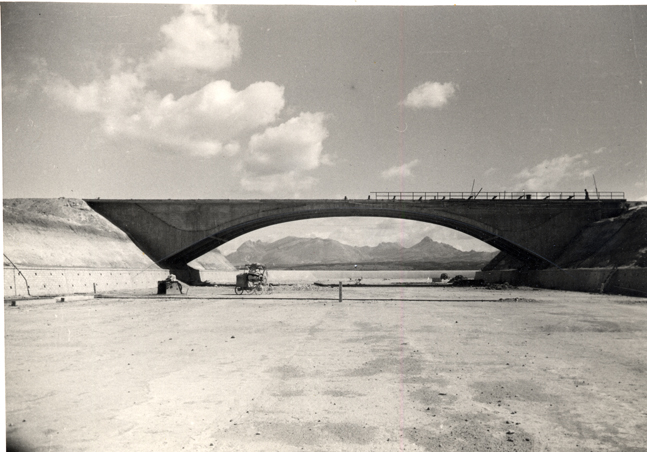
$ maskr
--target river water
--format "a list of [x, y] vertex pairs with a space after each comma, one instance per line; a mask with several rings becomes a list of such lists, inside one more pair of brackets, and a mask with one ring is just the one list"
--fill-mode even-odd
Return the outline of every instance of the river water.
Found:
[[[440, 278], [441, 274], [445, 273], [451, 278], [457, 275], [461, 275], [467, 278], [473, 278], [476, 272], [472, 270], [441, 270], [411, 271], [407, 270], [385, 271], [314, 270], [310, 271], [296, 270], [268, 270], [270, 284], [311, 283], [318, 282], [327, 283], [357, 281], [360, 277], [364, 283], [384, 281], [397, 282], [425, 282]], [[241, 271], [226, 272], [220, 271], [207, 271], [201, 270], [201, 276], [204, 281], [209, 281], [219, 284], [235, 284], [235, 275]]]

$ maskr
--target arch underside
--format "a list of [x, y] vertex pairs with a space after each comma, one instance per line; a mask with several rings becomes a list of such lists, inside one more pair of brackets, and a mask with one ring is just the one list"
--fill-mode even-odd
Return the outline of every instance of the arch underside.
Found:
[[169, 268], [183, 267], [193, 260], [227, 242], [247, 233], [273, 225], [289, 222], [309, 219], [339, 217], [380, 217], [411, 220], [434, 224], [450, 228], [474, 237], [530, 265], [548, 264], [554, 265], [551, 261], [485, 228], [456, 219], [433, 214], [391, 209], [382, 209], [368, 210], [361, 212], [355, 211], [351, 213], [346, 209], [317, 209], [263, 216], [243, 222], [224, 229], [205, 238], [161, 261], [160, 265]]

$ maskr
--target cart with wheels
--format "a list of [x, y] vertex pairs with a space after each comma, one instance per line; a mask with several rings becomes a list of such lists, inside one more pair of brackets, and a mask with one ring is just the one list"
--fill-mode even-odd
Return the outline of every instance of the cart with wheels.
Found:
[[268, 282], [268, 273], [264, 265], [257, 263], [247, 264], [244, 273], [236, 275], [236, 280], [235, 293], [240, 295], [246, 292], [253, 292], [259, 294], [272, 289]]

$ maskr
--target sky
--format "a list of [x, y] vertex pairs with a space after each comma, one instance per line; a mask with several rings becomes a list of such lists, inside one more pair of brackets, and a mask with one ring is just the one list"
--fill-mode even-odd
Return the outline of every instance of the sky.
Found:
[[[33, 3], [2, 3], [2, 61], [3, 197], [146, 199], [366, 198], [372, 192], [501, 191], [623, 191], [628, 200], [647, 200], [647, 6], [307, 6]], [[449, 229], [417, 222], [383, 219], [347, 218], [288, 223], [256, 231], [220, 248], [229, 253], [245, 239], [272, 241], [287, 235], [331, 238], [359, 246], [394, 240], [408, 247], [427, 236], [463, 249], [492, 250], [488, 245]]]

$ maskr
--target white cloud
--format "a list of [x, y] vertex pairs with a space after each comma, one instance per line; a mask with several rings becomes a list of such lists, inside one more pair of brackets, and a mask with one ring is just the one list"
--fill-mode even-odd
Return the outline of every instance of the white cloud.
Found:
[[[213, 80], [187, 94], [176, 97], [173, 93], [161, 92], [163, 86], [172, 87], [179, 80], [203, 81], [208, 74], [228, 67], [240, 57], [239, 28], [228, 23], [213, 6], [183, 6], [182, 13], [160, 28], [165, 41], [162, 49], [137, 62], [120, 55], [114, 58], [110, 73], [86, 84], [76, 85], [57, 75], [49, 73], [42, 78], [45, 92], [60, 103], [80, 113], [97, 115], [105, 134], [113, 140], [148, 149], [156, 149], [204, 157], [223, 155], [243, 154], [232, 171], [237, 171], [243, 189], [267, 193], [287, 190], [298, 196], [298, 192], [312, 187], [318, 180], [308, 172], [331, 162], [329, 156], [323, 153], [323, 142], [329, 133], [324, 124], [327, 114], [303, 112], [274, 127], [285, 106], [284, 87], [269, 81], [256, 82], [240, 90], [234, 89], [228, 80]], [[170, 79], [172, 83], [159, 83], [162, 78]], [[242, 152], [246, 139], [248, 148]]]
[[196, 71], [215, 72], [230, 67], [234, 61], [240, 57], [241, 51], [239, 40], [239, 30], [237, 26], [227, 23], [221, 14], [219, 18], [217, 8], [209, 5], [184, 5], [182, 14], [160, 28], [165, 38], [165, 45], [162, 50], [156, 52], [140, 69], [149, 72], [151, 77], [166, 78], [183, 75], [190, 71]]
[[113, 74], [109, 79], [75, 87], [65, 80], [57, 79], [48, 86], [49, 93], [63, 103], [80, 112], [100, 114], [103, 128], [107, 135], [115, 139], [126, 139], [149, 143], [162, 148], [181, 151], [192, 155], [209, 156], [223, 153], [230, 156], [240, 147], [235, 139], [239, 134], [265, 126], [276, 120], [285, 103], [283, 96], [284, 88], [270, 82], [255, 83], [240, 91], [235, 91], [229, 82], [222, 80], [212, 82], [192, 93], [176, 99], [171, 93], [161, 98], [157, 92], [146, 89], [146, 83], [134, 73]]
[[512, 190], [545, 191], [559, 189], [567, 189], [560, 184], [572, 184], [574, 180], [580, 181], [593, 175], [595, 170], [589, 166], [589, 162], [580, 153], [573, 156], [566, 154], [565, 155], [544, 161], [531, 168], [524, 169], [512, 178], [519, 180]]
[[263, 133], [255, 134], [251, 137], [249, 144], [250, 155], [246, 166], [251, 171], [257, 174], [274, 174], [295, 171], [311, 170], [318, 167], [322, 162], [323, 140], [328, 137], [328, 132], [323, 123], [326, 118], [325, 113], [314, 113], [304, 112], [282, 124], [266, 129]]
[[106, 117], [116, 115], [126, 115], [136, 110], [143, 101], [146, 94], [145, 88], [146, 84], [138, 75], [132, 72], [123, 72], [112, 75], [104, 80], [96, 80], [88, 84], [77, 87], [73, 85], [68, 81], [60, 77], [52, 76], [45, 87], [45, 92], [60, 102], [79, 112], [86, 113], [98, 113]]
[[[184, 6], [182, 13], [160, 29], [166, 40], [164, 48], [137, 65], [131, 60], [116, 58], [112, 68], [112, 74], [78, 86], [59, 76], [51, 74], [43, 78], [45, 92], [59, 102], [80, 113], [96, 114], [106, 135], [116, 141], [125, 140], [142, 147], [167, 150], [200, 156], [231, 155], [240, 151], [240, 140], [245, 139], [252, 133], [275, 122], [285, 105], [284, 87], [268, 81], [254, 83], [239, 91], [233, 89], [230, 82], [225, 80], [212, 81], [192, 92], [177, 98], [172, 94], [160, 93], [151, 87], [151, 82], [163, 74], [168, 75], [178, 70], [201, 71], [215, 71], [229, 66], [241, 54], [238, 39], [238, 28], [227, 23], [211, 6]], [[296, 125], [290, 122], [277, 131], [270, 129], [249, 144], [260, 149], [259, 155], [272, 154], [270, 142], [274, 141], [276, 146], [289, 145], [301, 138], [301, 143], [308, 140], [306, 126], [301, 118]], [[301, 158], [312, 163], [321, 153], [320, 148], [307, 148]], [[323, 138], [315, 139], [311, 145], [316, 146]], [[283, 129], [289, 137], [280, 138]], [[296, 167], [304, 166], [297, 158]], [[261, 163], [259, 167], [269, 168]]]
[[267, 193], [280, 189], [299, 190], [306, 189], [312, 186], [317, 180], [304, 173], [312, 170], [329, 161], [323, 152], [323, 141], [329, 135], [324, 123], [327, 117], [324, 113], [315, 113], [305, 112], [275, 127], [267, 128], [264, 132], [255, 134], [251, 137], [248, 147], [249, 152], [243, 166], [242, 187], [250, 191], [261, 191]]
[[600, 154], [607, 151], [607, 148], [605, 147], [601, 147], [593, 151], [593, 154]]
[[283, 88], [270, 82], [255, 83], [240, 91], [233, 90], [229, 81], [214, 81], [194, 93], [175, 99], [171, 94], [161, 98], [152, 95], [148, 96], [145, 103], [137, 114], [119, 118], [120, 123], [110, 124], [115, 127], [112, 133], [125, 134], [135, 138], [144, 138], [162, 143], [167, 143], [196, 155], [215, 155], [225, 150], [231, 151], [238, 148], [235, 138], [243, 132], [250, 131], [275, 121], [284, 105]]
[[420, 162], [416, 159], [408, 163], [399, 166], [395, 166], [386, 170], [381, 173], [382, 178], [387, 179], [391, 179], [399, 177], [405, 178], [412, 175], [412, 169]]
[[453, 82], [448, 82], [443, 84], [436, 82], [426, 82], [412, 90], [402, 104], [407, 107], [418, 109], [429, 108], [440, 108], [445, 105], [448, 101], [455, 93], [457, 87]]

